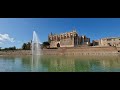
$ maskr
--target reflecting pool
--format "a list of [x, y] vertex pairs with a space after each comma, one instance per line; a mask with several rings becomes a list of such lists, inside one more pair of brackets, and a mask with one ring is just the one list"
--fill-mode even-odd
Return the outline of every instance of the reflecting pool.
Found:
[[119, 72], [120, 70], [120, 57], [118, 56], [113, 56], [105, 57], [100, 56], [94, 57], [86, 56], [88, 57], [76, 57], [68, 56], [70, 57], [64, 56], [40, 56], [42, 57], [36, 56], [35, 57], [29, 56], [0, 56], [0, 72]]

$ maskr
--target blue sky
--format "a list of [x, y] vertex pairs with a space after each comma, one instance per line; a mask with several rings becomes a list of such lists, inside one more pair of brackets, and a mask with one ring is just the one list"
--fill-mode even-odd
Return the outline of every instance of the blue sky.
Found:
[[46, 41], [47, 41], [48, 37], [48, 34], [52, 32], [58, 34], [71, 31], [75, 28], [79, 34], [80, 35], [85, 35], [91, 39], [91, 41], [94, 40], [106, 37], [119, 37], [120, 35], [120, 18], [0, 18], [0, 47], [5, 48], [3, 47], [8, 47], [15, 46], [18, 48], [20, 48], [24, 42], [28, 42], [28, 41], [32, 40], [32, 35], [33, 31], [36, 31], [39, 37], [41, 42]]

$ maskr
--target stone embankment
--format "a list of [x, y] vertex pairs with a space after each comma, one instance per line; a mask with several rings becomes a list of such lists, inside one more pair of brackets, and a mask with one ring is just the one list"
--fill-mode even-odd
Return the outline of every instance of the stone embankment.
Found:
[[43, 50], [43, 54], [46, 55], [63, 55], [70, 56], [68, 55], [81, 56], [82, 55], [83, 56], [84, 55], [88, 55], [92, 56], [96, 55], [94, 56], [101, 55], [103, 56], [106, 55], [104, 56], [109, 55], [120, 55], [120, 51], [119, 53], [118, 50], [114, 47], [77, 47], [73, 48], [62, 48], [50, 50], [48, 49]]
[[7, 50], [3, 51], [0, 51], [0, 55], [12, 55], [10, 56], [17, 55], [31, 55], [31, 50]]
[[[68, 55], [72, 56], [70, 55], [78, 56], [85, 55], [94, 56], [103, 55], [101, 56], [108, 55], [120, 55], [119, 49], [120, 50], [119, 48], [111, 47], [75, 47], [73, 48], [66, 48], [52, 49], [44, 49], [41, 51], [43, 55], [61, 55], [70, 56]], [[10, 51], [0, 51], [0, 55], [31, 55], [31, 50], [14, 50], [16, 51], [12, 50]]]

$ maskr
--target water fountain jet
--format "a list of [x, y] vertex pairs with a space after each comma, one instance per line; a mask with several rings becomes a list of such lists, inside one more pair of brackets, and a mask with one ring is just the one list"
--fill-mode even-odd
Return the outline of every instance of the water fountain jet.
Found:
[[31, 71], [38, 71], [38, 63], [40, 59], [41, 52], [41, 48], [39, 39], [35, 31], [33, 31], [33, 35], [32, 46], [32, 58], [31, 67]]
[[41, 48], [39, 39], [35, 31], [33, 31], [33, 35], [32, 46], [32, 55], [41, 55]]

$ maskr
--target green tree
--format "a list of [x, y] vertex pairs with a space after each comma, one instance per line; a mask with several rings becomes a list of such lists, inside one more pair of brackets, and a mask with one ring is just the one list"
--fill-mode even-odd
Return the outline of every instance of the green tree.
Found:
[[48, 48], [46, 47], [50, 46], [50, 43], [46, 41], [47, 42], [43, 42], [43, 48]]
[[22, 48], [24, 50], [26, 50], [27, 44], [25, 43], [23, 43]]
[[32, 43], [28, 42], [27, 47], [28, 50], [32, 49], [31, 48], [31, 44]]
[[16, 50], [16, 47], [14, 45], [13, 49]]
[[31, 43], [29, 41], [28, 43], [24, 43], [22, 46], [22, 49], [25, 50], [30, 50], [31, 48]]
[[43, 42], [43, 46], [49, 46], [50, 45], [49, 42]]

